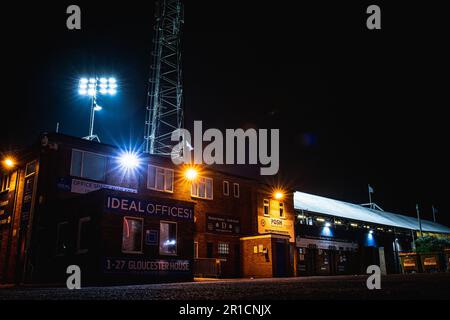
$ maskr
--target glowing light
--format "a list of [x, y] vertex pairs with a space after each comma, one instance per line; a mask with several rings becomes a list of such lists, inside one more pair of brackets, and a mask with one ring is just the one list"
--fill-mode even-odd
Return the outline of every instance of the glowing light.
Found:
[[113, 89], [109, 89], [108, 92], [110, 95], [115, 95], [117, 92], [117, 90]]
[[94, 78], [90, 78], [89, 81], [89, 83], [94, 84], [96, 83], [96, 79]]
[[136, 169], [138, 168], [140, 164], [140, 160], [137, 154], [133, 152], [124, 152], [124, 153], [120, 155], [119, 160], [120, 165], [123, 169], [130, 170]]
[[88, 93], [86, 89], [80, 89], [79, 92], [80, 95], [87, 95], [87, 93]]
[[358, 227], [358, 224], [353, 223], [349, 224], [353, 227]]
[[322, 218], [316, 218], [316, 221], [323, 222], [326, 220]]
[[88, 79], [84, 78], [81, 78], [80, 80], [80, 84], [87, 84], [88, 83]]
[[370, 230], [369, 233], [371, 236], [373, 234], [373, 230]]
[[197, 170], [196, 170], [193, 168], [188, 168], [185, 173], [185, 177], [189, 180], [192, 181], [196, 179], [198, 174]]
[[15, 165], [14, 159], [13, 161], [11, 158], [6, 158], [4, 161], [4, 163], [5, 167], [9, 168], [13, 168]]
[[100, 78], [100, 82], [103, 84], [106, 84], [107, 83], [107, 79], [105, 78]]
[[94, 96], [96, 92], [95, 89], [90, 89], [86, 92], [89, 94], [87, 95]]
[[98, 105], [97, 104], [94, 108], [94, 111], [101, 111], [102, 109], [102, 107]]
[[116, 79], [111, 77], [111, 78], [108, 79], [108, 82], [111, 84], [115, 84], [116, 83]]
[[327, 228], [331, 227], [331, 223], [327, 222], [325, 224], [326, 229]]
[[279, 191], [276, 191], [274, 194], [274, 198], [278, 200], [280, 200], [284, 198], [284, 196], [283, 192]]
[[101, 88], [99, 92], [102, 94], [107, 94], [108, 92], [108, 90], [104, 88]]

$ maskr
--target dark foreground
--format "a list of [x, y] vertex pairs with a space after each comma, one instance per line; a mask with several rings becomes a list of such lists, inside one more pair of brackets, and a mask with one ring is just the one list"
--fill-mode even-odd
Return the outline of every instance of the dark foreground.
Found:
[[382, 290], [368, 290], [366, 286], [366, 276], [347, 276], [269, 279], [247, 280], [199, 281], [188, 283], [139, 285], [114, 287], [87, 287], [80, 290], [69, 290], [65, 288], [34, 288], [28, 287], [0, 288], [0, 300], [74, 300], [214, 300], [276, 300], [355, 299], [359, 300], [372, 299], [441, 299], [450, 300], [450, 273], [437, 274], [391, 275], [382, 278], [381, 284]]

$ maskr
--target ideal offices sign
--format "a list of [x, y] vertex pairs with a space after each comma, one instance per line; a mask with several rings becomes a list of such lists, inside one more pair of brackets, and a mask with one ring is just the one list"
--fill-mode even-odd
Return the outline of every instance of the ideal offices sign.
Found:
[[171, 204], [163, 202], [160, 200], [146, 200], [127, 198], [115, 196], [106, 196], [105, 208], [109, 211], [133, 215], [145, 215], [163, 218], [169, 218], [181, 220], [193, 221], [194, 212], [193, 211], [193, 207], [179, 204]]

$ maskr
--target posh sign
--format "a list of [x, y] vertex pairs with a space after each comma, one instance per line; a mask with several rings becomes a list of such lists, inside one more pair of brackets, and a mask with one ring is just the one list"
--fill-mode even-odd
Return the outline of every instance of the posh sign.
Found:
[[163, 218], [193, 221], [193, 214], [194, 216], [193, 208], [185, 205], [164, 203], [159, 200], [144, 200], [111, 196], [106, 196], [105, 207], [108, 211], [134, 215], [144, 215]]

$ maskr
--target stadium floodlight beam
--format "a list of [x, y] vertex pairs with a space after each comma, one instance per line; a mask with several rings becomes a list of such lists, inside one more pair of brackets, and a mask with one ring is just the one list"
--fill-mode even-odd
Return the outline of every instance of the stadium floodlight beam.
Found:
[[99, 93], [103, 95], [115, 95], [117, 92], [117, 83], [116, 79], [112, 77], [108, 78], [104, 77], [97, 78], [81, 78], [79, 82], [79, 94], [83, 96], [89, 96], [91, 100], [91, 108], [89, 130], [89, 135], [83, 138], [92, 141], [96, 140], [96, 141], [100, 142], [99, 137], [93, 133], [94, 124], [95, 112], [102, 110], [102, 107], [97, 104], [97, 96]]

